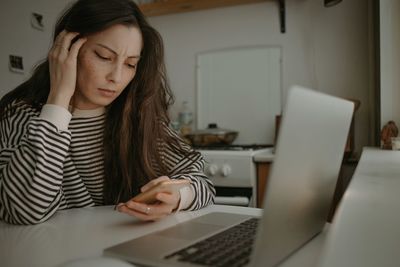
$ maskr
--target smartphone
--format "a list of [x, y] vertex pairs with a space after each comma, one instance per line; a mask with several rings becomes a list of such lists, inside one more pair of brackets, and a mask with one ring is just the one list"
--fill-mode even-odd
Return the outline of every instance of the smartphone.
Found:
[[170, 193], [177, 191], [178, 191], [182, 188], [189, 185], [191, 181], [184, 179], [181, 179], [177, 180], [170, 180], [161, 182], [152, 187], [148, 190], [139, 194], [133, 198], [131, 199], [134, 201], [147, 204], [153, 204], [158, 201], [156, 198], [157, 193], [163, 192]]

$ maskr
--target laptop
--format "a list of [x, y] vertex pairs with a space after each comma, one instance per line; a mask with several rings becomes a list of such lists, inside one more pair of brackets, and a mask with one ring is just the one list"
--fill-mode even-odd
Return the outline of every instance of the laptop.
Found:
[[273, 165], [264, 199], [262, 218], [255, 218], [245, 215], [218, 212], [210, 213], [166, 229], [146, 235], [105, 249], [104, 255], [120, 258], [139, 265], [154, 266], [276, 266], [307, 242], [323, 230], [327, 218], [342, 160], [353, 112], [353, 102], [341, 99], [298, 86], [290, 88], [280, 128]]

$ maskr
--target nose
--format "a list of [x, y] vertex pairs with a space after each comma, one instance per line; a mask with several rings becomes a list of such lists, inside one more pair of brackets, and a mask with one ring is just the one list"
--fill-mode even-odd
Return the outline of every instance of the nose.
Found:
[[107, 79], [112, 82], [117, 83], [121, 82], [122, 78], [122, 65], [120, 64], [115, 64], [109, 72], [107, 76]]

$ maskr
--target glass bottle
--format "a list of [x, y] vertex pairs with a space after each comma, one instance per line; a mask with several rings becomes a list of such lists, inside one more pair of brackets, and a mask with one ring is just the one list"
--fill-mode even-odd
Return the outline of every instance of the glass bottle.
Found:
[[178, 114], [178, 119], [180, 126], [180, 131], [182, 135], [184, 135], [189, 133], [192, 131], [193, 113], [189, 106], [188, 102], [183, 100], [181, 108]]

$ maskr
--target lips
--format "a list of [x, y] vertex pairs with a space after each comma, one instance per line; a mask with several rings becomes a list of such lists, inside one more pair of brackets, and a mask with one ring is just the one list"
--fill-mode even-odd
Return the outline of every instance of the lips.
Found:
[[99, 91], [101, 95], [108, 97], [111, 97], [115, 95], [116, 93], [116, 91], [108, 89], [100, 88], [98, 88]]

